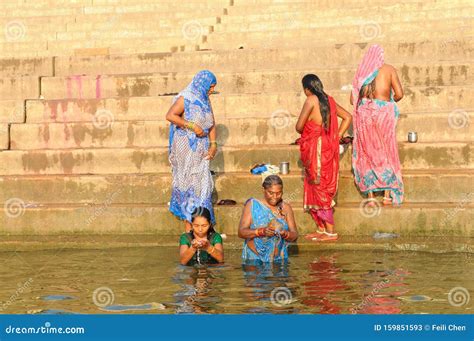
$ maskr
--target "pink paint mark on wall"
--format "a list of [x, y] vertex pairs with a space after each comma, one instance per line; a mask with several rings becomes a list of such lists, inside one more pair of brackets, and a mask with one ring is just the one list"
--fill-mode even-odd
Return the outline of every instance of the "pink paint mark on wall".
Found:
[[82, 75], [77, 75], [73, 76], [76, 82], [76, 83], [78, 90], [79, 99], [82, 99], [83, 97], [82, 79]]
[[96, 99], [100, 99], [102, 98], [101, 93], [102, 84], [101, 79], [101, 75], [98, 75], [96, 78]]
[[48, 103], [50, 110], [50, 119], [56, 121], [57, 119], [57, 115], [58, 101], [54, 100], [49, 100]]
[[72, 81], [70, 77], [68, 77], [66, 78], [67, 84], [67, 98], [72, 98]]

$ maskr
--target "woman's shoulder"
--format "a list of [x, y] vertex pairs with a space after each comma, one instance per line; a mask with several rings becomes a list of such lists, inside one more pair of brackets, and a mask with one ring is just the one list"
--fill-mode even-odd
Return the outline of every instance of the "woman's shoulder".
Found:
[[214, 232], [211, 238], [210, 243], [213, 245], [218, 244], [222, 244], [223, 242], [222, 236], [217, 232]]
[[192, 239], [192, 238], [189, 233], [184, 233], [180, 235], [179, 244], [182, 245], [191, 245]]
[[283, 212], [286, 213], [292, 211], [292, 206], [287, 202], [283, 201], [282, 206]]

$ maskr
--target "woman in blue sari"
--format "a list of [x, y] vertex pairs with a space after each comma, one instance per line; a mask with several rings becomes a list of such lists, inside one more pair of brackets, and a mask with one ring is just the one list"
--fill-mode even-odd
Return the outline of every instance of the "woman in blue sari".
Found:
[[298, 232], [296, 226], [293, 210], [289, 204], [283, 201], [283, 183], [280, 177], [276, 175], [269, 175], [264, 181], [262, 185], [263, 189], [263, 201], [253, 198], [247, 200], [242, 215], [238, 233], [239, 237], [245, 239], [242, 255], [243, 261], [253, 261], [270, 262], [286, 260], [288, 257], [288, 248], [289, 242], [295, 241], [298, 237]]
[[191, 228], [191, 214], [198, 207], [205, 207], [210, 211], [213, 225], [215, 221], [211, 198], [214, 185], [209, 166], [211, 160], [215, 157], [217, 150], [215, 123], [209, 96], [213, 92], [217, 82], [216, 77], [210, 71], [204, 70], [196, 74], [190, 84], [174, 98], [174, 102], [165, 118], [170, 122], [169, 151], [169, 159], [172, 170], [172, 193], [169, 210], [177, 217], [185, 221], [185, 231], [189, 232]]

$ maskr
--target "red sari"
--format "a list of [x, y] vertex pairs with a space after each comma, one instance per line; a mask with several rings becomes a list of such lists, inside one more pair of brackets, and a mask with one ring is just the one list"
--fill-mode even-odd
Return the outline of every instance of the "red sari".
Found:
[[299, 142], [301, 157], [305, 171], [304, 186], [304, 209], [310, 213], [315, 221], [320, 227], [324, 227], [324, 221], [334, 226], [333, 207], [335, 204], [334, 200], [337, 190], [338, 182], [339, 160], [339, 142], [337, 112], [336, 103], [332, 97], [328, 96], [330, 114], [329, 121], [329, 127], [325, 129], [320, 125], [311, 120], [306, 122]]

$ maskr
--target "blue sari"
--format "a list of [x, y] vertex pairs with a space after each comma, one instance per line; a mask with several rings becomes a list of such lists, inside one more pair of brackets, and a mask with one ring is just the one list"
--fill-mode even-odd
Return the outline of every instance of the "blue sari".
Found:
[[214, 123], [214, 118], [208, 94], [211, 85], [217, 83], [216, 78], [210, 71], [205, 70], [197, 73], [189, 85], [175, 97], [174, 102], [180, 97], [184, 97], [184, 113], [183, 117], [186, 121], [193, 122], [201, 127], [207, 135], [199, 138], [193, 131], [171, 124], [169, 139], [169, 159], [172, 170], [172, 192], [169, 210], [178, 218], [191, 222], [191, 215], [196, 207], [206, 207], [211, 213], [212, 224], [215, 220], [211, 198], [214, 187], [214, 183], [210, 171], [210, 160], [206, 160], [209, 146], [209, 139], [208, 134]]
[[[248, 245], [248, 240], [245, 240], [243, 248], [242, 257], [243, 261], [254, 261], [258, 260], [262, 262], [271, 262], [285, 260], [288, 258], [288, 242], [281, 237], [279, 233], [274, 236], [254, 238], [253, 241], [258, 254], [251, 250]], [[250, 228], [255, 229], [265, 227], [271, 223], [275, 226], [277, 231], [289, 230], [289, 227], [285, 219], [278, 217], [265, 205], [257, 199], [250, 198], [251, 206], [252, 222]]]

